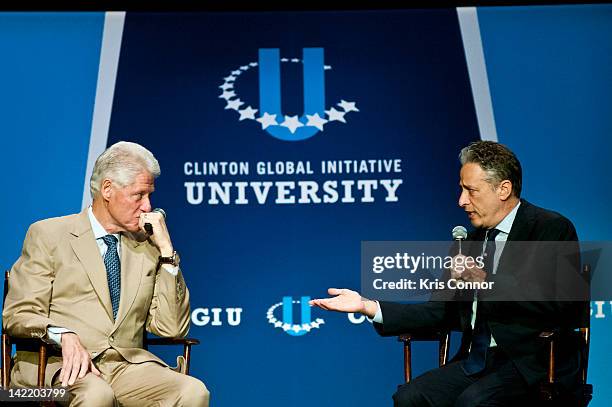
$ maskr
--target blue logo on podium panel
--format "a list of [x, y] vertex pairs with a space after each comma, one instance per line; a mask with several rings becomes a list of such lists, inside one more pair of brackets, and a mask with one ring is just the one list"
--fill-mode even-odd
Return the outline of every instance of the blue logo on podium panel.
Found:
[[[279, 328], [291, 336], [301, 336], [306, 334], [313, 329], [318, 328], [325, 322], [322, 318], [318, 318], [311, 322], [311, 308], [309, 304], [310, 298], [309, 296], [302, 296], [300, 300], [294, 300], [289, 296], [284, 296], [283, 301], [273, 305], [268, 309], [267, 314], [268, 322], [276, 328]], [[293, 304], [300, 304], [301, 316], [301, 323], [297, 324], [293, 324]], [[274, 315], [274, 311], [282, 305], [282, 321], [279, 321]]]

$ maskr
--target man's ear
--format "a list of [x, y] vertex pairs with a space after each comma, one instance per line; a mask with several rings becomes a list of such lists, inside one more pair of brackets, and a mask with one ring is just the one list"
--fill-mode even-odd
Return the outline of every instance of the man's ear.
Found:
[[112, 181], [109, 179], [104, 179], [101, 184], [100, 192], [102, 196], [105, 201], [109, 201], [111, 197], [113, 192], [112, 185]]
[[498, 187], [498, 196], [500, 200], [505, 201], [512, 195], [513, 185], [512, 187], [512, 182], [509, 180], [504, 180], [502, 181], [501, 181]]

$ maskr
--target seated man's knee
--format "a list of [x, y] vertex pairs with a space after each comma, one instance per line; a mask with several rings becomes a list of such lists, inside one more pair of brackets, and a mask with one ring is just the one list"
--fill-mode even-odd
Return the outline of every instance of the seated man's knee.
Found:
[[74, 386], [69, 390], [72, 396], [70, 402], [70, 407], [85, 406], [90, 406], [109, 407], [117, 405], [114, 393], [110, 385], [101, 378], [89, 374], [83, 379], [76, 382]]
[[210, 394], [204, 383], [197, 379], [190, 376], [184, 376], [179, 391], [180, 405], [187, 407], [208, 407], [209, 404]]
[[397, 391], [393, 396], [394, 403], [394, 407], [421, 407], [428, 406], [427, 402], [420, 390], [413, 384], [403, 384]]
[[475, 407], [483, 405], [482, 403], [487, 401], [483, 399], [483, 392], [476, 386], [470, 386], [462, 393], [459, 396], [455, 402], [454, 407]]

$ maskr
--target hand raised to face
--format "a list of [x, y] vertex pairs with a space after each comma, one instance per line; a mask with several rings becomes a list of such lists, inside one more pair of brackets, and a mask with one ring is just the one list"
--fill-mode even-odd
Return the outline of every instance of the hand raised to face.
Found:
[[173, 248], [163, 214], [159, 212], [144, 212], [140, 214], [139, 227], [143, 233], [147, 233], [144, 226], [147, 223], [151, 225], [153, 233], [149, 235], [151, 240], [158, 248], [162, 256], [169, 257], [173, 255]]

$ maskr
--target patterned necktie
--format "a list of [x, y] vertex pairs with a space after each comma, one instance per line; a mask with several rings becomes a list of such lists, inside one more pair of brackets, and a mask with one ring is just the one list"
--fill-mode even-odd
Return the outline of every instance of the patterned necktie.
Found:
[[113, 317], [115, 320], [119, 306], [121, 281], [121, 269], [119, 256], [117, 250], [117, 244], [118, 242], [116, 237], [112, 235], [107, 235], [102, 238], [107, 246], [107, 250], [104, 256], [104, 262], [107, 273], [107, 277], [113, 312]]
[[[477, 306], [477, 310], [475, 324], [472, 337], [471, 347], [467, 358], [463, 363], [463, 369], [467, 375], [472, 375], [480, 372], [486, 367], [486, 356], [488, 348], [490, 344], [491, 337], [491, 333], [487, 324], [480, 311], [481, 307]], [[483, 253], [484, 257], [484, 271], [489, 275], [493, 273], [494, 263], [494, 256], [496, 247], [495, 240], [500, 231], [496, 229], [487, 230], [487, 242]]]

